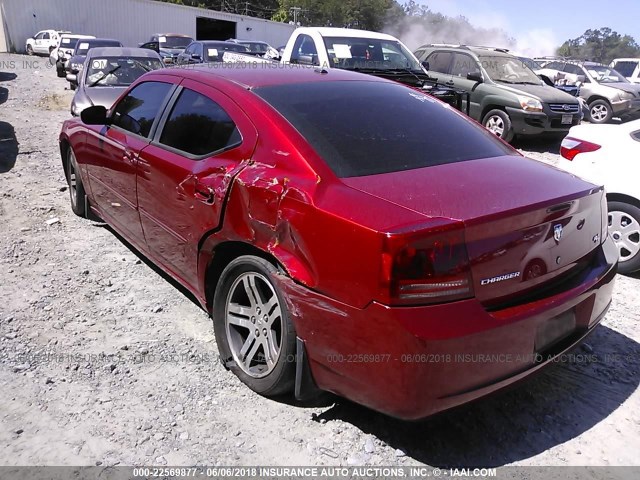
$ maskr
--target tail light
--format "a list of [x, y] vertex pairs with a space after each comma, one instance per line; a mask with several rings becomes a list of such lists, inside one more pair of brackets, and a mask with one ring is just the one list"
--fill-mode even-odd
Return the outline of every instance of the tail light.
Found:
[[426, 304], [447, 302], [474, 297], [468, 255], [465, 243], [463, 226], [456, 224], [439, 225], [435, 230], [431, 227], [428, 234], [423, 228], [419, 233], [395, 233], [387, 235], [384, 240], [381, 271], [382, 302], [389, 305], [403, 305]]
[[604, 242], [608, 235], [609, 220], [608, 211], [608, 205], [606, 192], [603, 188], [601, 202], [601, 226], [602, 224], [600, 243]]
[[601, 146], [590, 142], [570, 137], [566, 137], [561, 143], [560, 154], [565, 158], [571, 161], [580, 153], [586, 153], [595, 151], [599, 150]]

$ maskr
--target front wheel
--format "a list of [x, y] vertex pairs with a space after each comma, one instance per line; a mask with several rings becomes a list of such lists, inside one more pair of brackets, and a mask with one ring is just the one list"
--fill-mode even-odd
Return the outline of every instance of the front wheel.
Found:
[[613, 113], [612, 109], [610, 105], [607, 101], [603, 100], [595, 100], [589, 104], [589, 118], [591, 122], [597, 124], [601, 124], [609, 122], [613, 118]]
[[609, 233], [619, 250], [619, 260], [618, 271], [622, 274], [629, 274], [640, 269], [640, 209], [633, 205], [621, 202], [608, 202], [608, 208], [609, 212], [608, 219], [608, 223]]
[[239, 379], [257, 393], [267, 396], [274, 396], [290, 393], [293, 388], [295, 376], [295, 344], [296, 336], [284, 297], [275, 280], [275, 276], [281, 273], [275, 266], [266, 260], [255, 256], [243, 256], [234, 260], [224, 269], [217, 286], [214, 297], [213, 320], [217, 344], [224, 363]]
[[501, 110], [496, 109], [488, 112], [485, 116], [482, 122], [485, 128], [506, 142], [511, 142], [515, 136], [510, 118], [507, 113]]
[[73, 149], [69, 146], [67, 153], [67, 180], [70, 196], [71, 208], [75, 214], [82, 217], [85, 216], [86, 195], [84, 187], [79, 173], [79, 169]]
[[27, 45], [26, 48], [27, 55], [31, 56], [34, 55], [34, 51], [32, 46], [31, 45]]

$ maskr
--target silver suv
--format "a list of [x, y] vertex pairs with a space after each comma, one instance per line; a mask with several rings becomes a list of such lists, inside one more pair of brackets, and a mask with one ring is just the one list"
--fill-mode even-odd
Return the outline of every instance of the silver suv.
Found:
[[589, 120], [593, 123], [607, 123], [614, 117], [630, 117], [640, 112], [640, 85], [633, 84], [612, 68], [595, 62], [583, 62], [559, 60], [553, 60], [542, 65], [546, 71], [553, 70], [574, 75], [581, 84], [579, 95], [587, 102], [589, 114]]

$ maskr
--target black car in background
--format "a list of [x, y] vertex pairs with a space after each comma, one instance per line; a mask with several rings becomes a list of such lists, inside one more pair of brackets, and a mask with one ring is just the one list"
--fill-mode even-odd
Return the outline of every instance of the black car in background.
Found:
[[195, 41], [188, 45], [184, 52], [178, 55], [177, 60], [177, 64], [195, 64], [213, 62], [222, 62], [224, 52], [227, 51], [250, 54], [249, 49], [243, 45], [235, 43], [223, 41]]
[[73, 55], [69, 60], [66, 69], [67, 74], [77, 74], [82, 69], [88, 52], [91, 48], [102, 47], [123, 47], [122, 43], [119, 40], [102, 38], [96, 38], [92, 39], [82, 39], [77, 42]]

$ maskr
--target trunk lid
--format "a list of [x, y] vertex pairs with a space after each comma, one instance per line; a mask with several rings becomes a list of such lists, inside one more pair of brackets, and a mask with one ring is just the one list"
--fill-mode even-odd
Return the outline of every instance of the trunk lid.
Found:
[[574, 267], [600, 244], [602, 228], [602, 189], [575, 176], [537, 161], [517, 156], [506, 156], [448, 164], [381, 175], [341, 179], [344, 183], [351, 187], [430, 217], [443, 217], [463, 222], [476, 298], [488, 306], [506, 301], [510, 297], [526, 294], [543, 284], [550, 285]]

